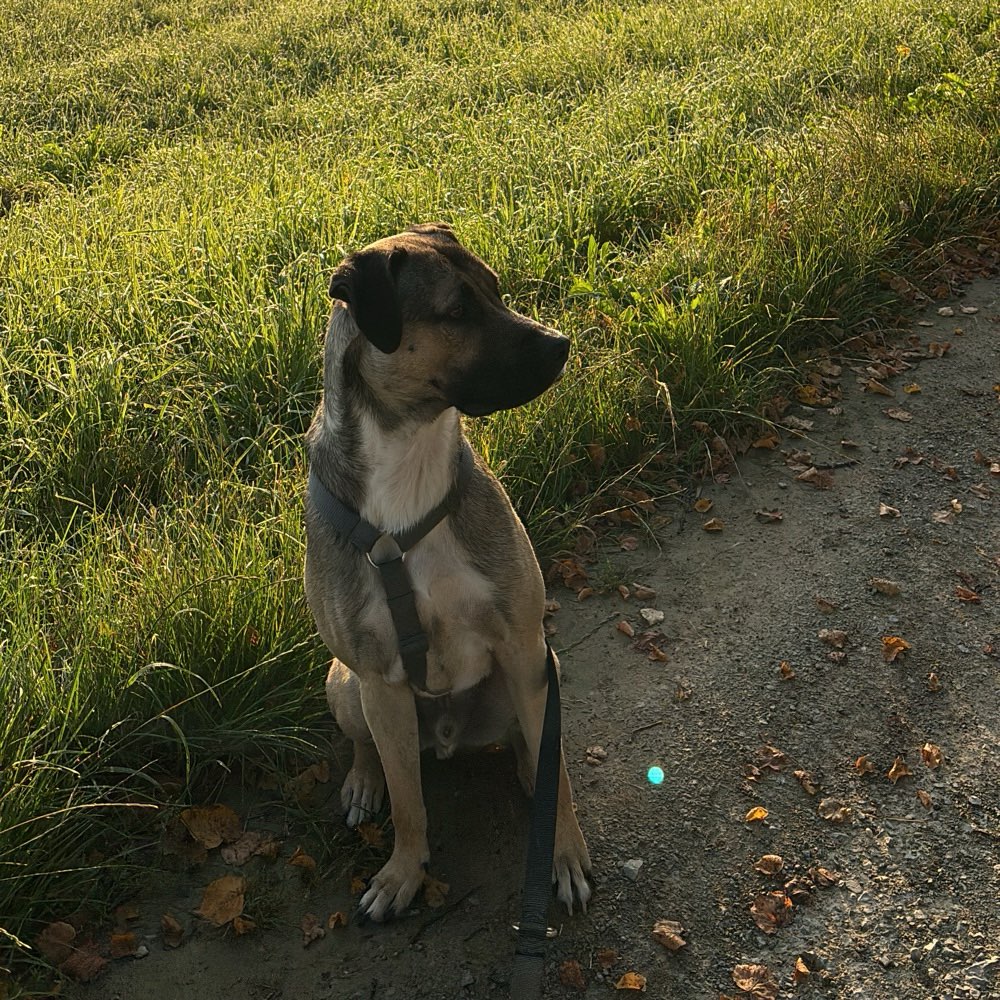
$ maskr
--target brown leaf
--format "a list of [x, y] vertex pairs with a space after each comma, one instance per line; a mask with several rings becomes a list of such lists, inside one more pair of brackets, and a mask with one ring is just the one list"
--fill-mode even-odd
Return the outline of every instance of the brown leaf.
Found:
[[235, 866], [241, 866], [254, 856], [262, 856], [274, 860], [280, 847], [280, 843], [274, 836], [257, 831], [246, 831], [238, 840], [223, 847], [220, 852], [221, 859], [227, 864]]
[[933, 802], [930, 795], [925, 791], [919, 788], [916, 793], [916, 794], [923, 807], [927, 810], [933, 809]]
[[839, 650], [843, 649], [847, 640], [847, 632], [837, 629], [823, 629], [818, 632], [818, 638], [823, 642]]
[[801, 905], [809, 902], [815, 889], [815, 885], [809, 877], [799, 875], [788, 879], [785, 884], [785, 891], [796, 905]]
[[634, 627], [627, 621], [621, 620], [615, 626], [618, 631], [630, 638], [634, 638], [635, 634]]
[[808, 874], [817, 886], [824, 888], [832, 886], [836, 884], [841, 880], [841, 876], [839, 872], [833, 871], [820, 866], [815, 866], [808, 869]]
[[795, 476], [795, 480], [807, 483], [818, 489], [826, 490], [832, 488], [834, 484], [834, 478], [831, 472], [818, 470], [814, 467], [810, 467], [803, 472]]
[[803, 789], [810, 795], [816, 795], [820, 787], [814, 776], [805, 770], [795, 770], [793, 773], [794, 777], [798, 780]]
[[755, 924], [765, 933], [772, 934], [791, 919], [792, 911], [792, 901], [783, 891], [774, 891], [769, 893], [759, 894], [749, 908]]
[[751, 447], [755, 449], [775, 449], [780, 442], [777, 435], [772, 432], [764, 436], [753, 441]]
[[713, 518], [701, 525], [706, 532], [715, 533], [723, 531], [724, 527], [724, 522], [718, 518]]
[[901, 756], [897, 756], [894, 761], [892, 766], [887, 773], [888, 778], [894, 784], [904, 777], [912, 776], [912, 772], [906, 764], [904, 760]]
[[892, 636], [886, 636], [882, 638], [882, 654], [884, 662], [889, 663], [895, 662], [904, 653], [912, 648], [908, 642], [900, 637]]
[[913, 419], [913, 415], [902, 408], [894, 407], [883, 411], [885, 415], [893, 419], [903, 422], [908, 422]]
[[138, 941], [135, 932], [127, 931], [123, 933], [111, 933], [109, 941], [109, 952], [112, 959], [117, 959], [134, 955], [138, 947]]
[[766, 875], [772, 876], [780, 872], [783, 867], [783, 859], [780, 855], [764, 854], [753, 866], [756, 871]]
[[94, 942], [89, 942], [84, 946], [75, 948], [73, 952], [58, 968], [61, 973], [83, 983], [90, 982], [106, 969], [109, 961], [98, 953]]
[[635, 551], [638, 547], [638, 539], [634, 536], [628, 535], [622, 537], [619, 541], [620, 549], [626, 551]]
[[207, 850], [203, 844], [193, 839], [180, 818], [175, 816], [168, 820], [164, 827], [161, 842], [161, 850], [165, 856], [173, 856], [179, 858], [186, 867], [194, 867], [203, 863], [207, 860]]
[[169, 948], [176, 948], [180, 946], [185, 932], [183, 927], [171, 913], [164, 913], [161, 917], [161, 932], [164, 945]]
[[788, 661], [781, 661], [779, 664], [779, 670], [782, 681], [787, 681], [795, 678], [796, 675], [794, 670]]
[[226, 924], [242, 912], [244, 905], [246, 881], [241, 875], [225, 875], [212, 882], [204, 889], [201, 904], [193, 912], [218, 926]]
[[981, 603], [981, 596], [973, 590], [958, 585], [955, 589], [955, 596], [961, 601], [969, 603]]
[[941, 765], [943, 761], [943, 755], [940, 747], [932, 743], [927, 742], [921, 747], [921, 756], [926, 766], [931, 769], [935, 769]]
[[903, 385], [903, 389], [904, 393], [909, 394], [916, 394], [921, 392], [922, 390], [920, 385], [914, 382]]
[[606, 971], [616, 964], [619, 958], [617, 952], [610, 948], [599, 948], [595, 954], [595, 961], [601, 969]]
[[207, 807], [191, 807], [181, 811], [180, 818], [193, 839], [209, 850], [219, 846], [224, 842], [230, 843], [239, 839], [242, 834], [242, 823], [238, 815], [229, 806], [218, 803]]
[[257, 927], [256, 922], [252, 919], [241, 916], [235, 916], [232, 921], [232, 928], [237, 936], [243, 936], [256, 931]]
[[638, 583], [633, 582], [632, 587], [633, 596], [640, 601], [650, 601], [656, 598], [656, 591], [649, 587]]
[[806, 980], [810, 974], [808, 967], [801, 957], [797, 957], [795, 962], [793, 972], [793, 983], [798, 984]]
[[955, 511], [952, 509], [947, 510], [932, 512], [931, 517], [932, 522], [940, 524], [954, 524], [955, 520]]
[[593, 596], [595, 592], [594, 588], [587, 586], [581, 588], [577, 593], [577, 598], [580, 602]]
[[932, 692], [937, 692], [942, 689], [942, 685], [938, 676], [935, 672], [929, 672], [927, 680], [927, 689]]
[[874, 764], [870, 761], [868, 757], [863, 755], [857, 758], [853, 765], [853, 769], [860, 775], [870, 774], [874, 772], [875, 768]]
[[713, 501], [705, 496], [695, 501], [693, 508], [695, 512], [702, 513], [708, 512], [713, 507]]
[[755, 806], [748, 811], [745, 817], [745, 822], [757, 822], [765, 820], [769, 814], [767, 809], [762, 806]]
[[581, 992], [586, 992], [587, 986], [580, 963], [574, 959], [567, 959], [560, 964], [558, 974], [560, 984], [570, 989], [575, 989]]
[[894, 392], [886, 386], [875, 379], [869, 379], [863, 384], [866, 390], [873, 393], [891, 397], [894, 397]]
[[439, 908], [445, 904], [447, 895], [450, 888], [449, 884], [445, 883], [434, 878], [428, 874], [424, 874], [423, 887], [424, 900], [429, 907], [434, 908]]
[[683, 927], [679, 922], [660, 919], [654, 925], [652, 931], [653, 939], [670, 951], [676, 951], [686, 946], [686, 941], [682, 938], [685, 931]]
[[770, 511], [763, 509], [755, 510], [755, 517], [762, 523], [778, 523], [782, 521], [784, 516], [782, 512], [777, 510]]
[[384, 849], [385, 845], [384, 831], [380, 825], [374, 822], [366, 821], [358, 824], [356, 828], [359, 836], [365, 844], [378, 850]]
[[838, 608], [837, 604], [821, 596], [817, 595], [814, 598], [814, 602], [817, 608], [824, 614], [829, 614]]
[[303, 935], [303, 947], [307, 947], [315, 941], [323, 938], [326, 934], [326, 930], [319, 917], [312, 913], [306, 913], [302, 918], [299, 925]]
[[900, 586], [896, 583], [887, 579], [881, 578], [871, 578], [868, 584], [878, 592], [888, 596], [897, 596], [900, 592]]
[[787, 763], [787, 757], [785, 753], [778, 748], [770, 745], [764, 745], [758, 752], [757, 756], [759, 765], [761, 769], [766, 769], [777, 772], [782, 770]]
[[295, 850], [287, 862], [288, 865], [301, 868], [304, 872], [311, 873], [315, 871], [316, 867], [316, 861], [309, 855], [304, 852], [299, 845]]
[[928, 354], [933, 357], [942, 357], [949, 351], [952, 346], [950, 342], [932, 342], [927, 345]]
[[57, 921], [46, 926], [35, 939], [34, 943], [40, 954], [50, 963], [57, 966], [67, 959], [73, 952], [73, 942], [76, 937], [76, 930], [69, 922]]
[[879, 515], [883, 517], [889, 517], [896, 518], [901, 516], [900, 510], [883, 502], [879, 502]]
[[334, 930], [348, 925], [348, 917], [346, 913], [342, 911], [336, 911], [329, 914], [326, 923], [327, 930]]
[[620, 978], [615, 985], [615, 990], [645, 991], [646, 985], [646, 978], [642, 975], [633, 971], [628, 971]]
[[817, 809], [819, 815], [827, 821], [839, 823], [845, 822], [851, 818], [852, 814], [852, 810], [850, 806], [840, 800], [833, 798], [825, 798], [819, 802]]
[[778, 989], [778, 983], [767, 966], [758, 964], [740, 964], [733, 969], [732, 977], [737, 987], [744, 992], [751, 994], [757, 1000], [776, 1000]]
[[617, 590], [623, 601], [628, 601], [630, 597], [630, 591], [628, 587], [624, 584], [620, 584], [617, 586]]

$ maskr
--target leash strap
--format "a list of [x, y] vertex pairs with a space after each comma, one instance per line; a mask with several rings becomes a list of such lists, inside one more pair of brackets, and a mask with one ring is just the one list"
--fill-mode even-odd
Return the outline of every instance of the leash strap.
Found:
[[558, 801], [561, 735], [559, 682], [551, 646], [546, 642], [547, 695], [539, 751], [522, 896], [522, 908], [510, 986], [510, 1000], [540, 1000], [547, 933], [546, 915], [551, 892], [556, 813]]
[[429, 642], [420, 622], [409, 574], [404, 563], [404, 555], [436, 526], [452, 510], [472, 471], [474, 463], [471, 450], [465, 444], [459, 453], [457, 474], [454, 482], [442, 501], [411, 528], [396, 535], [381, 531], [331, 493], [313, 469], [310, 470], [308, 489], [310, 497], [317, 510], [337, 533], [366, 556], [379, 573], [397, 636], [397, 645], [410, 685], [421, 691], [426, 691], [427, 655]]

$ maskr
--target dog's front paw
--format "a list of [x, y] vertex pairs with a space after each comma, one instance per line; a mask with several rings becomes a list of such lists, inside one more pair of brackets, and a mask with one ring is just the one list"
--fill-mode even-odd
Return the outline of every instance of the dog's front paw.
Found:
[[374, 759], [361, 758], [356, 753], [354, 764], [348, 773], [341, 790], [341, 803], [347, 826], [353, 829], [360, 823], [373, 819], [381, 810], [385, 800], [386, 784], [380, 761], [375, 753], [370, 756]]
[[358, 916], [381, 922], [391, 915], [399, 916], [411, 902], [424, 880], [424, 866], [419, 860], [409, 856], [403, 857], [395, 851], [387, 863], [370, 881], [369, 886], [358, 905]]
[[565, 905], [569, 914], [573, 913], [574, 900], [577, 902], [582, 912], [586, 912], [588, 902], [591, 896], [591, 889], [587, 877], [591, 870], [591, 863], [588, 850], [582, 834], [574, 818], [571, 831], [557, 829], [553, 863], [553, 882], [556, 886], [558, 899]]

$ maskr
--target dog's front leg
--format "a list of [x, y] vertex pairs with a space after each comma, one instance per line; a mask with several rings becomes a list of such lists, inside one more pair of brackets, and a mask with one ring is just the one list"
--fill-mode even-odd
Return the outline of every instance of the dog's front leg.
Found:
[[388, 684], [379, 676], [361, 679], [361, 698], [364, 715], [381, 759], [389, 794], [394, 834], [394, 849], [389, 861], [371, 880], [368, 888], [359, 903], [359, 915], [382, 922], [390, 913], [398, 915], [407, 907], [422, 884], [429, 853], [426, 831], [426, 813], [422, 797], [417, 714], [413, 692], [406, 683]]
[[[546, 648], [543, 641], [540, 646], [536, 643], [526, 644], [507, 651], [503, 659], [504, 674], [526, 746], [528, 759], [523, 770], [529, 773], [533, 784], [537, 769], [547, 693], [546, 672]], [[584, 912], [592, 892], [586, 877], [591, 870], [589, 853], [573, 807], [572, 792], [563, 752], [560, 746], [559, 786], [553, 864], [553, 881], [557, 887], [557, 896], [572, 914], [574, 897]]]

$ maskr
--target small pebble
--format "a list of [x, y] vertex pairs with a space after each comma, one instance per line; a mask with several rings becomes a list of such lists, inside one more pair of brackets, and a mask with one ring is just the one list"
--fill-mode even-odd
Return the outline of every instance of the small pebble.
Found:
[[643, 864], [643, 859], [630, 859], [622, 865], [622, 872], [625, 877], [634, 882], [637, 880], [639, 872]]

